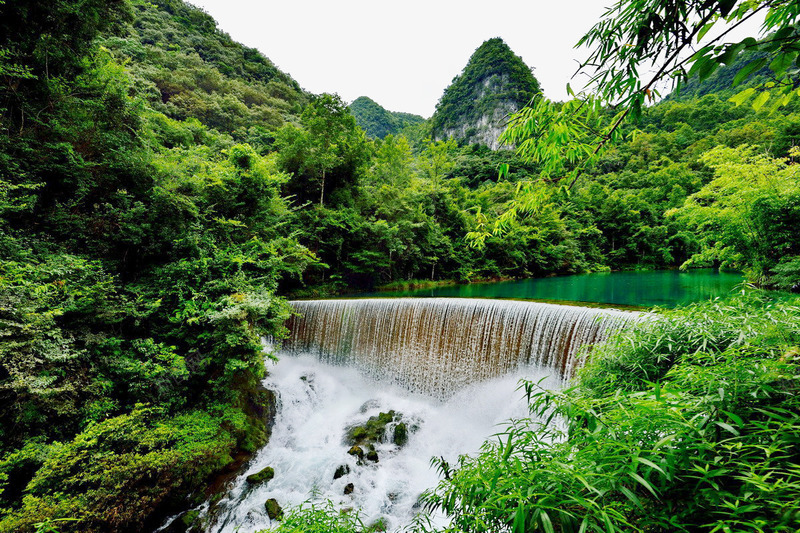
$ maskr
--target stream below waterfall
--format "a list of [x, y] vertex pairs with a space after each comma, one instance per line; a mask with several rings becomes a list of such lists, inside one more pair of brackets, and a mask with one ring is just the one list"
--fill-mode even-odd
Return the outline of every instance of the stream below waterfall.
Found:
[[[329, 500], [340, 509], [360, 509], [365, 525], [382, 518], [390, 532], [409, 524], [419, 509], [417, 502], [421, 492], [437, 485], [438, 477], [429, 460], [435, 455], [453, 464], [461, 454], [477, 452], [484, 441], [504, 429], [506, 420], [528, 416], [523, 390], [517, 390], [521, 377], [536, 381], [550, 374], [551, 370], [523, 367], [506, 375], [466, 386], [445, 400], [407, 391], [391, 383], [366, 376], [353, 367], [335, 366], [319, 361], [315, 355], [281, 354], [279, 363], [270, 365], [270, 374], [264, 385], [278, 394], [278, 412], [269, 445], [260, 450], [220, 503], [215, 521], [208, 531], [215, 533], [249, 533], [271, 527], [264, 501], [274, 497], [283, 507], [299, 505], [307, 501], [324, 502]], [[344, 442], [347, 428], [363, 423], [370, 417], [391, 410], [402, 414], [410, 429], [408, 443], [401, 447], [388, 441], [376, 445], [380, 461], [358, 465], [355, 457], [347, 454], [350, 445]], [[274, 478], [265, 484], [250, 486], [245, 477], [268, 466], [274, 468]], [[348, 465], [350, 472], [334, 481], [334, 474], [341, 465]], [[559, 388], [561, 381], [557, 377], [542, 382], [547, 388]], [[354, 484], [352, 494], [344, 495], [348, 483]], [[434, 521], [442, 522], [444, 517], [433, 517]]]

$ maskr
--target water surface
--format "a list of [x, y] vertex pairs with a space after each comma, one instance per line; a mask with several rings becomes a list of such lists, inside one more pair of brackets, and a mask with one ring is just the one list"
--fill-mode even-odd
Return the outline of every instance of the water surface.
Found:
[[643, 308], [660, 307], [670, 308], [727, 295], [744, 281], [740, 273], [722, 272], [712, 269], [698, 269], [684, 272], [676, 270], [600, 273], [528, 279], [501, 282], [468, 284], [407, 291], [379, 292], [356, 295], [360, 297], [448, 297], [471, 298], [502, 298], [628, 306]]

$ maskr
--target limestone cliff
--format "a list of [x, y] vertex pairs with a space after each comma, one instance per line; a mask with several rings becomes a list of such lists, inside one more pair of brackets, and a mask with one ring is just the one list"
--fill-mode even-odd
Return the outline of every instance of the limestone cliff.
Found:
[[495, 149], [499, 148], [498, 138], [504, 129], [507, 116], [527, 104], [541, 89], [530, 68], [499, 38], [493, 38], [483, 43], [473, 54], [462, 72], [444, 92], [431, 119], [433, 138], [440, 139], [454, 138], [463, 144], [479, 144]]

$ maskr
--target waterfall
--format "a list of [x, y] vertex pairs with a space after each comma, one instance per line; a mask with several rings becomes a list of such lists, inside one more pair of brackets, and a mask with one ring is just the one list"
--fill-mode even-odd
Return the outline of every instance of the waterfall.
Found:
[[[264, 503], [271, 498], [288, 508], [309, 501], [330, 501], [341, 511], [358, 509], [366, 525], [381, 519], [389, 531], [401, 531], [419, 511], [419, 494], [439, 481], [429, 462], [432, 455], [455, 465], [460, 454], [473, 453], [511, 418], [524, 419], [531, 416], [518, 382], [523, 378], [557, 390], [577, 369], [579, 348], [600, 341], [642, 315], [628, 312], [515, 301], [456, 299], [366, 299], [292, 302], [297, 314], [287, 324], [290, 334], [263, 384], [278, 396], [277, 415], [269, 444], [259, 451], [211, 512], [208, 502], [201, 507], [203, 528], [207, 533], [252, 533], [278, 525], [269, 518]], [[386, 413], [397, 413], [408, 427], [408, 441], [402, 444], [385, 435], [372, 445], [379, 458], [363, 461], [351, 453], [350, 430]], [[246, 476], [273, 468], [274, 478], [265, 483], [250, 483]], [[429, 517], [438, 528], [446, 526], [446, 516], [435, 513]]]
[[631, 321], [640, 319], [639, 313], [521, 301], [435, 298], [409, 299], [379, 299], [296, 301], [292, 303], [298, 314], [287, 323], [291, 334], [283, 349], [290, 353], [315, 353], [320, 360], [331, 364], [352, 366], [377, 379], [393, 382], [408, 390], [445, 398], [469, 384], [483, 381], [512, 372], [523, 366], [546, 368], [564, 380], [571, 377], [580, 361], [576, 356], [581, 347], [599, 342]]

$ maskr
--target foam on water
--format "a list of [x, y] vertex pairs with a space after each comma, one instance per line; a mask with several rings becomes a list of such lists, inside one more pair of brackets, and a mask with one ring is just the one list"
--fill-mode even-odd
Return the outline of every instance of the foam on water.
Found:
[[[284, 356], [272, 369], [265, 386], [279, 393], [279, 410], [269, 445], [260, 451], [220, 504], [218, 518], [209, 531], [216, 533], [251, 532], [271, 527], [263, 503], [273, 497], [283, 506], [298, 505], [310, 499], [322, 502], [330, 500], [341, 508], [361, 508], [365, 524], [383, 517], [391, 530], [408, 524], [419, 509], [415, 505], [420, 494], [438, 483], [438, 475], [430, 465], [430, 458], [437, 455], [454, 464], [460, 454], [477, 452], [484, 441], [503, 428], [508, 418], [528, 416], [523, 393], [517, 389], [520, 377], [538, 380], [548, 372], [531, 368], [522, 369], [518, 372], [466, 387], [444, 402], [425, 395], [411, 393], [386, 382], [366, 377], [355, 368], [329, 365], [312, 356]], [[418, 426], [403, 448], [389, 442], [378, 445], [379, 463], [358, 466], [344, 441], [345, 429], [387, 410], [395, 410]], [[244, 477], [268, 466], [274, 468], [275, 478], [259, 487], [249, 487]], [[333, 481], [334, 471], [341, 465], [348, 465], [351, 473]], [[343, 495], [347, 483], [354, 483], [355, 489], [351, 495]], [[559, 380], [553, 379], [547, 385], [558, 388]]]
[[[271, 497], [285, 507], [299, 505], [307, 501], [331, 501], [341, 509], [360, 508], [365, 524], [382, 518], [392, 530], [408, 525], [418, 510], [419, 495], [440, 481], [429, 462], [435, 455], [454, 465], [459, 455], [477, 452], [485, 440], [504, 428], [507, 420], [529, 415], [517, 382], [523, 377], [554, 390], [565, 384], [579, 363], [576, 355], [582, 345], [597, 343], [642, 315], [636, 313], [526, 302], [458, 299], [371, 299], [292, 302], [299, 314], [287, 322], [291, 335], [265, 383], [280, 398], [271, 440], [254, 458], [217, 507], [209, 533], [254, 532], [271, 526], [264, 504]], [[390, 409], [401, 414], [414, 428], [406, 445], [400, 448], [389, 440], [377, 446], [380, 462], [358, 465], [345, 442], [346, 430]], [[244, 478], [269, 466], [276, 474], [268, 483], [253, 487]], [[349, 465], [350, 473], [334, 481], [334, 472], [342, 465]], [[344, 495], [345, 485], [353, 483], [353, 494]]]

